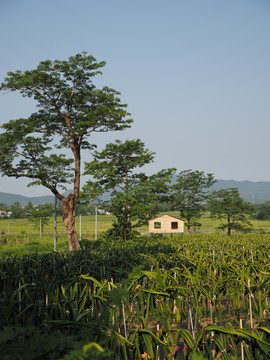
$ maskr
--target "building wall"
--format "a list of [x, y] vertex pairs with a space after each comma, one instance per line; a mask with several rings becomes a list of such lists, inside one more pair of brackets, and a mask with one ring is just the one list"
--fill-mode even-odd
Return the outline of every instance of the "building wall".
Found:
[[[184, 221], [178, 219], [165, 214], [164, 216], [158, 217], [149, 221], [149, 233], [183, 233], [184, 231]], [[155, 228], [155, 223], [160, 223], [160, 228]], [[176, 227], [175, 224], [177, 223], [177, 228], [172, 228], [172, 223], [175, 223], [173, 227]]]

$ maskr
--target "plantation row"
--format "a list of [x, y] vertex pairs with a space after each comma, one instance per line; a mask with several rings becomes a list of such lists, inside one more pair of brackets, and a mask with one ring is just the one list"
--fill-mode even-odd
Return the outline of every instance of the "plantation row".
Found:
[[25, 359], [156, 359], [240, 359], [242, 354], [249, 359], [270, 359], [269, 303], [270, 289], [270, 243], [266, 235], [238, 235], [228, 238], [224, 235], [198, 235], [167, 238], [140, 238], [123, 246], [118, 242], [109, 242], [105, 239], [94, 242], [82, 241], [82, 250], [76, 252], [33, 254], [20, 257], [4, 257], [0, 264], [1, 288], [0, 319], [1, 323], [0, 350], [3, 359]]

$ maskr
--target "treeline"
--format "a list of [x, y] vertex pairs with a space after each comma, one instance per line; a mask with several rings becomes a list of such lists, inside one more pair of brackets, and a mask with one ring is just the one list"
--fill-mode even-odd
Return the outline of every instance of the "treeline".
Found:
[[[25, 207], [18, 202], [14, 202], [13, 204], [8, 206], [6, 203], [0, 203], [0, 209], [4, 214], [0, 215], [0, 220], [10, 218], [16, 219], [20, 219], [27, 218], [32, 215], [34, 209], [37, 213], [40, 209], [42, 211], [46, 210], [48, 216], [54, 216], [55, 208], [54, 204], [50, 203], [46, 203], [41, 205], [33, 205], [30, 201]], [[258, 220], [270, 220], [270, 200], [260, 204], [254, 204], [254, 210], [252, 218]], [[76, 204], [76, 213], [83, 216], [87, 215], [91, 215], [95, 214], [95, 205], [89, 204]], [[170, 211], [171, 207], [169, 203], [156, 203], [155, 206], [155, 213]], [[57, 216], [62, 216], [62, 211], [61, 204], [57, 204]], [[206, 206], [206, 211], [210, 211], [210, 208]]]
[[270, 218], [270, 201], [267, 201], [261, 204], [255, 204], [254, 207], [255, 209], [254, 218], [258, 220], [269, 220]]
[[[0, 207], [1, 213], [0, 220], [9, 218], [18, 219], [22, 219], [32, 217], [36, 214], [37, 215], [45, 214], [47, 218], [48, 217], [54, 216], [55, 210], [55, 205], [51, 203], [47, 203], [40, 205], [34, 205], [30, 202], [25, 206], [21, 205], [18, 201], [9, 206], [4, 203], [0, 203]], [[95, 206], [90, 204], [76, 204], [76, 213], [80, 215], [90, 215], [95, 213]], [[57, 216], [62, 216], [62, 205], [58, 202], [56, 209]], [[43, 216], [38, 216], [41, 217]]]

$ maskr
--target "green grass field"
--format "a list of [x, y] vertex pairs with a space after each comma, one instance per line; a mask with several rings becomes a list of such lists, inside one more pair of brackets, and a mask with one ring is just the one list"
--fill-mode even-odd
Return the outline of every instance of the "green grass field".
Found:
[[[39, 252], [50, 251], [54, 249], [54, 218], [50, 218], [49, 224], [44, 227], [44, 232], [41, 237], [38, 229], [35, 229], [33, 225], [26, 219], [4, 219], [0, 221], [0, 253], [12, 255], [15, 254], [25, 254], [35, 252]], [[95, 236], [95, 215], [89, 216], [76, 217], [76, 230], [80, 239], [94, 240]], [[220, 222], [210, 219], [208, 212], [201, 219], [202, 227], [195, 230], [199, 233], [205, 233], [205, 234], [217, 232], [216, 228]], [[64, 226], [61, 217], [58, 218], [57, 233], [57, 250], [66, 250], [68, 247], [67, 239]], [[110, 228], [114, 218], [112, 215], [99, 215], [97, 218], [97, 225], [98, 235], [99, 235]], [[270, 221], [264, 221], [252, 220], [253, 227], [253, 231], [264, 233], [270, 232]], [[146, 225], [137, 229], [143, 234], [148, 233], [148, 227]], [[175, 212], [169, 212], [169, 214], [177, 217], [179, 213]]]
[[[0, 233], [9, 234], [20, 234], [22, 233], [35, 234], [39, 235], [39, 230], [34, 228], [33, 224], [26, 219], [4, 219], [0, 221]], [[76, 228], [79, 235], [80, 229], [83, 237], [92, 236], [95, 232], [95, 218], [94, 214], [89, 216], [81, 216], [81, 223], [79, 215], [76, 219]], [[217, 220], [213, 220], [209, 217], [209, 213], [205, 213], [201, 219], [202, 226], [196, 230], [197, 232], [204, 233], [216, 232], [216, 228], [221, 223]], [[98, 215], [97, 219], [98, 233], [103, 232], [109, 229], [114, 219], [113, 215]], [[258, 232], [270, 232], [270, 220], [265, 221], [255, 220], [252, 219], [251, 222], [253, 226], [253, 231]], [[44, 234], [53, 233], [54, 231], [54, 218], [50, 217], [49, 224], [44, 227]], [[58, 233], [65, 233], [65, 229], [61, 217], [58, 217], [58, 222], [57, 229]], [[148, 232], [148, 227], [146, 225], [137, 229], [141, 232]], [[179, 217], [179, 212], [168, 212], [169, 215]]]

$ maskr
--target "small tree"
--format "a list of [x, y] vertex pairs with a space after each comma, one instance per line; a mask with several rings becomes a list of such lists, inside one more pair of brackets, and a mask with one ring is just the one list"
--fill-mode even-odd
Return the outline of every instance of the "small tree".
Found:
[[188, 230], [189, 234], [192, 226], [201, 226], [198, 220], [201, 216], [205, 208], [205, 204], [208, 197], [209, 192], [207, 191], [215, 182], [213, 174], [205, 174], [204, 172], [189, 170], [184, 170], [177, 176], [176, 183], [172, 187], [172, 200], [173, 208], [180, 212], [180, 217], [184, 220]]
[[270, 201], [267, 201], [263, 203], [255, 206], [256, 212], [255, 210], [254, 218], [258, 220], [266, 220], [270, 219]]
[[25, 218], [26, 216], [26, 212], [22, 206], [19, 202], [14, 202], [10, 207], [9, 209], [11, 213], [11, 218], [17, 218], [15, 219], [21, 218]]
[[[64, 61], [42, 61], [35, 70], [10, 72], [5, 80], [1, 85], [0, 90], [18, 91], [25, 97], [32, 97], [37, 103], [38, 111], [32, 114], [26, 119], [22, 118], [8, 122], [2, 125], [3, 132], [0, 136], [0, 172], [4, 175], [17, 178], [26, 177], [33, 181], [28, 185], [41, 185], [46, 187], [62, 202], [63, 220], [67, 233], [70, 250], [75, 250], [80, 248], [75, 228], [75, 205], [79, 197], [81, 170], [81, 153], [83, 149], [92, 149], [93, 145], [89, 141], [89, 135], [95, 132], [103, 132], [121, 130], [130, 127], [132, 120], [127, 118], [126, 105], [121, 103], [116, 91], [107, 87], [98, 90], [93, 83], [92, 78], [101, 73], [99, 69], [104, 66], [106, 62], [97, 62], [95, 58], [84, 53], [71, 57]], [[65, 189], [65, 184], [73, 183], [73, 189], [67, 196], [61, 195], [60, 190]], [[71, 158], [66, 158], [66, 154], [59, 150], [70, 150]]]
[[252, 225], [247, 219], [247, 215], [251, 215], [254, 211], [254, 206], [250, 203], [246, 202], [240, 197], [238, 188], [229, 188], [220, 190], [212, 192], [212, 197], [209, 204], [210, 206], [211, 218], [215, 219], [224, 220], [226, 221], [220, 225], [217, 229], [227, 230], [227, 235], [231, 237], [231, 230], [247, 231]]
[[35, 229], [41, 229], [41, 234], [43, 234], [44, 226], [47, 225], [48, 225], [49, 221], [50, 211], [49, 211], [45, 209], [33, 209], [30, 214], [30, 217], [27, 219], [32, 223], [33, 223]]
[[155, 204], [163, 201], [167, 194], [169, 181], [174, 169], [163, 170], [149, 177], [143, 173], [136, 171], [141, 167], [152, 162], [154, 158], [154, 153], [145, 148], [144, 143], [138, 140], [128, 140], [123, 143], [119, 139], [114, 143], [107, 144], [104, 150], [100, 152], [96, 151], [92, 162], [86, 164], [85, 170], [85, 174], [92, 175], [95, 181], [89, 181], [84, 187], [84, 196], [92, 199], [107, 191], [111, 191], [111, 200], [107, 202], [116, 218], [111, 233], [125, 241], [134, 233], [134, 229], [146, 223], [155, 213]]
[[24, 208], [25, 211], [28, 216], [28, 213], [32, 211], [34, 208], [33, 204], [31, 202], [30, 200]]

